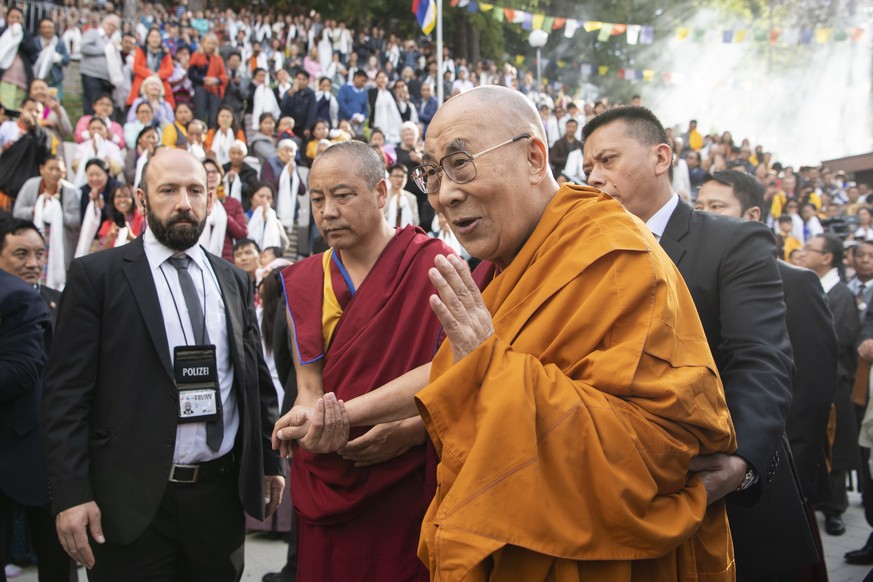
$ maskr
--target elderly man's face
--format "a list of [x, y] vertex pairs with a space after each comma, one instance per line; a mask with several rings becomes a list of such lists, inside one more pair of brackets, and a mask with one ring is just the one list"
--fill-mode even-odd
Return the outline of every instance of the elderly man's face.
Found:
[[160, 152], [151, 160], [144, 180], [148, 193], [141, 188], [137, 190], [138, 201], [145, 202], [148, 224], [158, 241], [175, 251], [183, 251], [195, 245], [200, 237], [213, 202], [213, 192], [207, 188], [207, 176], [203, 165], [192, 155], [184, 150], [174, 149]]
[[340, 153], [318, 159], [313, 165], [309, 178], [313, 216], [317, 226], [327, 244], [336, 249], [349, 249], [372, 240], [381, 233], [381, 227], [384, 222], [382, 211], [386, 200], [387, 192], [385, 180], [381, 180], [372, 188], [368, 187], [366, 180], [359, 171], [349, 171], [350, 168], [356, 168], [357, 164], [349, 154]]
[[[493, 262], [505, 269], [529, 237], [539, 220], [541, 211], [537, 206], [531, 182], [529, 155], [532, 139], [528, 138], [504, 145], [472, 161], [476, 169], [476, 178], [465, 184], [457, 184], [441, 172], [439, 191], [429, 195], [429, 201], [438, 214], [442, 212], [462, 246], [475, 257]], [[492, 123], [493, 116], [500, 114], [492, 104], [483, 103], [477, 98], [465, 94], [449, 101], [438, 113], [429, 127], [424, 148], [424, 163], [438, 163], [445, 156], [461, 149], [471, 154], [477, 154], [529, 131], [528, 127], [521, 126], [515, 127]]]

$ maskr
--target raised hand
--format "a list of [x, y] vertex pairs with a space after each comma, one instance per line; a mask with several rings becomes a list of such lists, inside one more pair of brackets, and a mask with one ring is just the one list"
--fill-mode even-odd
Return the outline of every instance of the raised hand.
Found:
[[439, 293], [430, 297], [430, 305], [440, 321], [450, 342], [456, 363], [494, 334], [492, 318], [484, 304], [483, 298], [474, 281], [466, 263], [455, 255], [444, 256], [440, 255], [435, 258], [435, 268], [429, 269], [429, 277]]

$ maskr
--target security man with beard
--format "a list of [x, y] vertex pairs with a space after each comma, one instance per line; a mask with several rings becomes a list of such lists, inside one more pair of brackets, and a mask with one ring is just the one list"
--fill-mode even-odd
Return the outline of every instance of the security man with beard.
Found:
[[186, 150], [160, 150], [145, 168], [136, 200], [149, 222], [144, 235], [128, 245], [73, 260], [59, 308], [54, 348], [48, 364], [43, 399], [44, 430], [53, 508], [61, 544], [72, 557], [89, 568], [89, 580], [239, 580], [244, 560], [244, 511], [261, 520], [277, 507], [284, 484], [280, 459], [270, 448], [270, 433], [277, 411], [276, 395], [261, 351], [251, 283], [245, 273], [199, 246], [198, 241], [215, 196], [208, 188], [204, 166]]

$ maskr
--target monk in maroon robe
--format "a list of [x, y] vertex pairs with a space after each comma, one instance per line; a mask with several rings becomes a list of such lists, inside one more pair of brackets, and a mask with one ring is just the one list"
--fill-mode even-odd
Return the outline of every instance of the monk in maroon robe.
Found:
[[[299, 394], [296, 404], [314, 406], [319, 398], [332, 392], [339, 401], [355, 398], [431, 361], [439, 345], [440, 325], [427, 303], [434, 290], [426, 275], [436, 256], [452, 253], [447, 246], [415, 227], [395, 228], [387, 224], [382, 213], [387, 191], [382, 162], [369, 146], [356, 142], [346, 142], [331, 147], [315, 161], [309, 177], [314, 219], [331, 250], [295, 264], [283, 271]], [[290, 492], [299, 518], [298, 581], [401, 581], [428, 580], [428, 571], [416, 556], [421, 522], [434, 491], [434, 463], [427, 469], [426, 433], [420, 418], [354, 429], [348, 445], [337, 454], [315, 454], [301, 448], [294, 453]]]

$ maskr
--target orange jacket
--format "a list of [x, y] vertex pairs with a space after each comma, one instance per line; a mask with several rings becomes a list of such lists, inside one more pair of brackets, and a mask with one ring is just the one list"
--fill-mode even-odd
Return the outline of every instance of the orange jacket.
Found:
[[156, 72], [150, 70], [147, 65], [147, 58], [145, 52], [142, 47], [137, 47], [135, 52], [133, 69], [134, 73], [131, 90], [127, 102], [128, 106], [132, 104], [136, 98], [140, 96], [140, 90], [143, 80], [148, 77], [157, 74], [163, 82], [165, 93], [164, 100], [168, 102], [172, 108], [176, 108], [171, 87], [168, 81], [174, 70], [174, 64], [169, 51], [165, 52], [164, 56], [161, 61], [159, 70]]

